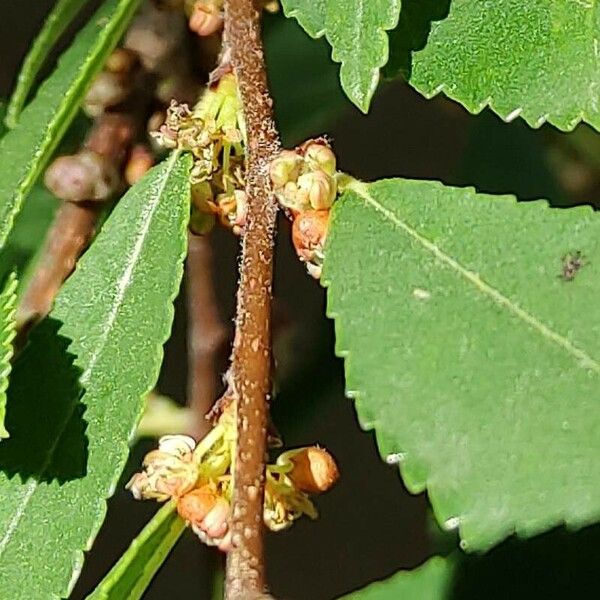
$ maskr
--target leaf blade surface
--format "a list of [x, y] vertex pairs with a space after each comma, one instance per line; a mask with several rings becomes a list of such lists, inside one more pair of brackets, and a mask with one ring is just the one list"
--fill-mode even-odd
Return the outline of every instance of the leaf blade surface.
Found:
[[[564, 210], [549, 209], [544, 202], [515, 203], [514, 198], [478, 195], [469, 189], [449, 188], [433, 181], [386, 180], [370, 184], [356, 184], [335, 207], [322, 280], [328, 288], [328, 313], [336, 319], [336, 349], [346, 360], [347, 392], [355, 399], [360, 421], [365, 428], [375, 428], [382, 455], [391, 461], [399, 461], [404, 481], [413, 493], [427, 489], [439, 522], [450, 529], [458, 526], [465, 549], [486, 550], [515, 530], [527, 537], [564, 522], [575, 527], [597, 521], [600, 516], [600, 417], [598, 383], [600, 372], [599, 327], [588, 309], [599, 290], [594, 257], [600, 255], [600, 222], [590, 208]], [[564, 258], [581, 252], [586, 259], [572, 281], [563, 278]]]
[[56, 69], [41, 86], [36, 96], [23, 112], [20, 118], [20, 124], [0, 138], [0, 248], [4, 245], [20, 209], [24, 198], [35, 182], [78, 111], [80, 101], [95, 74], [100, 70], [104, 60], [117, 43], [138, 6], [141, 0], [106, 0], [62, 56]]
[[34, 330], [30, 343], [16, 364], [10, 386], [7, 424], [12, 437], [0, 446], [0, 490], [3, 500], [0, 510], [0, 584], [8, 597], [19, 597], [19, 588], [26, 577], [30, 598], [56, 598], [68, 596], [83, 562], [83, 551], [89, 549], [105, 514], [107, 497], [112, 494], [128, 453], [128, 444], [143, 410], [143, 397], [155, 385], [162, 357], [162, 345], [168, 336], [173, 318], [172, 302], [180, 286], [189, 214], [189, 157], [174, 155], [151, 171], [121, 199], [94, 242], [60, 292], [51, 315]]

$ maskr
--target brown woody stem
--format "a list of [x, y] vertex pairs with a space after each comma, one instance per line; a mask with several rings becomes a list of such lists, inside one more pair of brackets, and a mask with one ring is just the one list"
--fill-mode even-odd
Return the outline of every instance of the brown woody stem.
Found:
[[260, 27], [260, 14], [252, 0], [225, 0], [224, 55], [229, 55], [237, 77], [247, 130], [247, 157], [246, 172], [247, 216], [242, 244], [242, 254], [237, 302], [236, 329], [230, 371], [230, 380], [236, 404], [238, 434], [234, 474], [231, 524], [233, 548], [227, 558], [225, 599], [230, 600], [249, 600], [263, 596], [265, 591], [265, 569], [263, 553], [263, 505], [269, 394], [271, 385], [271, 330], [270, 326], [274, 236], [277, 208], [270, 186], [268, 167], [280, 147], [279, 137], [273, 120], [272, 101], [268, 89]]
[[47, 235], [36, 269], [19, 305], [17, 313], [17, 322], [19, 327], [32, 323], [44, 317], [50, 310], [55, 297], [63, 283], [74, 269], [77, 260], [89, 243], [93, 235], [99, 212], [102, 207], [97, 203], [76, 203], [65, 202], [56, 215], [52, 226]]
[[[82, 201], [75, 203], [65, 202], [56, 214], [53, 224], [47, 234], [38, 264], [20, 302], [17, 313], [17, 322], [20, 328], [24, 328], [44, 317], [50, 311], [56, 295], [63, 283], [72, 272], [78, 259], [92, 239], [98, 218], [103, 208], [103, 203]], [[136, 131], [136, 122], [127, 114], [109, 114], [99, 118], [91, 130], [84, 145], [84, 149], [91, 151], [102, 157], [111, 167], [119, 170]]]
[[220, 387], [219, 375], [222, 371], [228, 334], [227, 328], [222, 321], [214, 289], [212, 244], [209, 235], [195, 235], [190, 232], [189, 237], [186, 271], [188, 316], [188, 405], [193, 409], [194, 415], [193, 429], [190, 433], [199, 440], [207, 433], [210, 427], [206, 417], [212, 406]]

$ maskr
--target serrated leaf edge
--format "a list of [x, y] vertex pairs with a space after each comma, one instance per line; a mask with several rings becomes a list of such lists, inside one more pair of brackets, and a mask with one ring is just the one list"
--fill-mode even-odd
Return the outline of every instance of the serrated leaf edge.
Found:
[[[368, 395], [353, 384], [358, 380], [353, 373], [351, 345], [344, 336], [348, 329], [343, 325], [344, 316], [331, 308], [335, 301], [335, 284], [328, 277], [326, 260], [320, 283], [327, 291], [326, 315], [334, 321], [335, 335], [335, 354], [343, 359], [346, 385], [346, 396], [354, 401], [360, 426], [365, 431], [374, 431], [380, 455], [385, 461], [385, 457], [398, 457], [399, 470], [405, 486], [411, 493], [416, 494], [426, 491], [436, 518], [445, 530], [457, 530], [461, 539], [461, 548], [466, 551], [470, 550], [462, 535], [462, 517], [446, 513], [442, 506], [444, 502], [436, 488], [431, 469], [427, 465], [427, 474], [423, 479], [415, 478], [409, 452], [397, 447], [379, 428], [380, 420], [375, 416], [375, 412], [364, 403]], [[486, 289], [494, 290], [501, 298], [501, 305], [509, 308], [514, 315], [529, 315], [524, 321], [546, 337], [566, 350], [574, 357], [586, 362], [581, 367], [591, 369], [600, 374], [600, 364], [586, 353], [570, 343], [569, 340], [558, 334], [512, 302], [492, 286], [483, 282], [478, 276], [447, 255], [439, 248], [397, 217], [373, 198], [368, 191], [369, 184], [356, 180], [346, 185], [346, 190], [353, 192], [374, 209], [398, 226], [397, 221], [404, 232], [420, 243], [427, 242], [425, 246], [437, 258], [445, 264], [456, 263], [459, 273], [474, 284], [484, 283]], [[512, 521], [505, 525], [502, 535], [496, 534], [495, 541], [484, 547], [478, 546], [477, 551], [486, 551], [512, 534], [524, 537], [547, 530], [553, 526], [577, 524], [577, 519], [570, 519], [566, 510], [560, 515], [554, 515], [548, 526], [536, 530], [519, 527]], [[547, 201], [542, 199], [534, 201], [528, 201], [526, 205], [536, 205], [551, 209]], [[586, 212], [594, 212], [590, 206], [578, 206], [564, 210]], [[517, 198], [509, 194], [495, 198], [516, 203]], [[436, 184], [441, 188], [449, 187], [439, 182], [422, 180], [423, 184]], [[401, 183], [402, 178], [381, 179], [374, 183], [397, 181]], [[330, 233], [335, 225], [336, 212], [334, 208], [330, 225]], [[463, 191], [478, 195], [474, 187], [465, 187]], [[533, 319], [537, 324], [530, 323], [528, 319]], [[546, 330], [552, 335], [545, 336]], [[495, 300], [495, 293], [490, 297]]]
[[[120, 479], [123, 468], [129, 455], [129, 442], [124, 442], [121, 446], [121, 456], [107, 494], [104, 498], [99, 498], [96, 506], [95, 517], [85, 548], [74, 553], [72, 566], [73, 576], [67, 591], [70, 594], [81, 572], [84, 561], [84, 552], [89, 551], [104, 520], [107, 512], [107, 501], [114, 493]], [[187, 252], [187, 243], [184, 241], [179, 256], [174, 277], [180, 284], [175, 286], [168, 299], [166, 317], [163, 323], [162, 341], [158, 344], [155, 350], [156, 361], [152, 378], [155, 382], [158, 377], [164, 353], [164, 345], [170, 334], [175, 313], [174, 302], [178, 294], [183, 275], [184, 267], [183, 261]], [[173, 152], [167, 160], [171, 163], [165, 172], [164, 179], [159, 196], [163, 193], [169, 178], [176, 166], [178, 160], [181, 156], [179, 152]], [[137, 419], [130, 430], [129, 441], [134, 439], [136, 428], [143, 414], [144, 404], [140, 404]], [[181, 239], [187, 240], [187, 222], [183, 221], [180, 231]], [[154, 387], [151, 383], [146, 390], [139, 397], [144, 398]], [[60, 600], [61, 596], [56, 596], [52, 600]], [[191, 162], [188, 162], [188, 170], [191, 169]], [[154, 210], [159, 207], [158, 201]]]
[[[98, 498], [96, 506], [89, 506], [90, 515], [94, 515], [88, 539], [83, 549], [74, 551], [71, 564], [72, 577], [66, 590], [58, 594], [50, 592], [48, 596], [51, 600], [59, 600], [70, 594], [81, 572], [84, 561], [84, 553], [90, 550], [107, 512], [107, 500], [113, 495], [121, 475], [122, 468], [126, 461], [129, 454], [129, 446], [126, 442], [121, 445], [121, 456], [106, 496]], [[154, 380], [158, 377], [164, 352], [163, 347], [169, 336], [175, 311], [173, 303], [179, 291], [178, 285], [170, 295], [163, 327], [162, 341], [157, 346], [155, 354]], [[25, 511], [27, 505], [38, 486], [38, 480], [30, 480], [23, 495], [23, 506], [15, 515], [9, 526], [0, 540], [0, 558], [10, 540], [12, 533], [16, 528]], [[161, 192], [156, 197], [160, 197], [163, 192], [180, 156], [179, 152], [173, 152], [167, 161], [171, 163], [165, 171]], [[183, 274], [183, 262], [186, 252], [186, 246], [184, 242], [176, 268], [175, 276], [177, 280], [181, 281]], [[143, 413], [143, 405], [141, 405], [137, 421], [130, 431], [129, 440], [133, 439], [137, 425]], [[182, 239], [186, 240], [187, 224], [184, 222], [180, 231]], [[149, 213], [151, 216], [161, 203], [157, 202], [155, 206]], [[83, 381], [85, 372], [91, 372], [88, 367], [81, 375], [79, 381]], [[151, 389], [151, 384], [146, 391], [142, 393], [140, 397], [144, 397]], [[50, 458], [44, 466], [46, 470], [53, 453], [52, 451]], [[72, 415], [64, 422], [66, 427]], [[122, 289], [123, 294], [128, 286]], [[56, 437], [60, 439], [62, 434]]]
[[[371, 101], [380, 80], [380, 71], [387, 63], [389, 59], [389, 39], [386, 33], [395, 28], [398, 24], [400, 16], [401, 2], [394, 0], [389, 1], [396, 2], [396, 6], [391, 8], [395, 11], [394, 19], [376, 28], [375, 33], [382, 43], [383, 52], [377, 65], [372, 68], [370, 85], [364, 96], [358, 96], [353, 93], [350, 84], [346, 80], [346, 75], [352, 65], [351, 60], [339, 56], [338, 50], [332, 43], [328, 33], [327, 23], [323, 28], [316, 31], [309, 30], [303, 20], [299, 9], [286, 10], [284, 2], [284, 16], [295, 18], [305, 32], [315, 40], [325, 36], [331, 47], [331, 59], [340, 65], [340, 81], [347, 96], [364, 114], [368, 113]], [[360, 0], [365, 2], [368, 0]]]
[[82, 0], [58, 0], [45, 19], [43, 24], [32, 44], [22, 64], [15, 87], [9, 101], [4, 121], [9, 130], [15, 127], [38, 73], [44, 62], [44, 54], [48, 54], [65, 30], [75, 17], [77, 13], [83, 6]]
[[[35, 151], [29, 162], [30, 167], [27, 173], [20, 181], [14, 190], [11, 198], [7, 201], [12, 203], [5, 217], [4, 222], [0, 224], [0, 249], [4, 246], [8, 237], [14, 226], [15, 220], [20, 211], [25, 196], [37, 179], [49, 159], [51, 152], [55, 149], [66, 130], [69, 123], [78, 111], [78, 105], [74, 102], [72, 107], [57, 110], [52, 120], [45, 127], [46, 135]], [[137, 9], [141, 0], [118, 0], [110, 19], [110, 23], [115, 27], [104, 26], [97, 37], [95, 48], [100, 48], [98, 54], [107, 49], [112, 49], [116, 44], [127, 24]], [[102, 65], [95, 56], [95, 60], [89, 59], [92, 53], [88, 52], [84, 62], [77, 71], [77, 75], [72, 86], [65, 97], [69, 97], [84, 93], [91, 84], [93, 75], [101, 69]], [[86, 27], [93, 22], [98, 28], [99, 20], [96, 13], [104, 9], [103, 4], [91, 18]], [[19, 132], [19, 124], [2, 137], [2, 141], [10, 135]], [[37, 100], [48, 80], [45, 80], [31, 104]], [[59, 59], [57, 67], [50, 76], [51, 78], [59, 67], [64, 54], [69, 53], [70, 46]], [[27, 105], [22, 114], [26, 112], [30, 105]], [[87, 71], [82, 65], [88, 65]], [[91, 61], [92, 67], [88, 66]]]
[[546, 123], [550, 124], [565, 132], [573, 131], [582, 121], [600, 132], [600, 121], [594, 122], [588, 115], [587, 111], [583, 109], [574, 117], [565, 121], [557, 114], [548, 113], [535, 117], [526, 110], [524, 106], [517, 106], [510, 110], [502, 110], [496, 107], [494, 96], [489, 96], [478, 104], [473, 106], [468, 105], [466, 101], [460, 99], [460, 95], [452, 92], [448, 88], [449, 84], [443, 83], [431, 90], [417, 84], [409, 79], [408, 84], [427, 100], [433, 99], [440, 94], [462, 106], [468, 113], [476, 115], [488, 108], [505, 122], [509, 123], [520, 117], [533, 129], [537, 129]]
[[15, 271], [11, 272], [6, 281], [4, 288], [0, 294], [0, 309], [2, 316], [0, 335], [0, 418], [0, 440], [9, 436], [9, 434], [4, 427], [3, 420], [5, 414], [7, 398], [6, 394], [9, 380], [9, 376], [12, 369], [11, 361], [14, 355], [13, 341], [16, 336], [16, 304], [17, 296], [16, 292], [18, 283]]

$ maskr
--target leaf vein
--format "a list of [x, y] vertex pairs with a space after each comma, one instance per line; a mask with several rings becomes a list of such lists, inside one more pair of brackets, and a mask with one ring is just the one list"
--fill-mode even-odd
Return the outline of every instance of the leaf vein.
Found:
[[[136, 262], [140, 255], [147, 232], [150, 226], [152, 215], [156, 210], [160, 202], [170, 176], [176, 164], [179, 153], [173, 152], [170, 158], [157, 194], [154, 197], [154, 202], [148, 204], [144, 226], [136, 240], [130, 260], [118, 281], [116, 298], [110, 311], [99, 344], [91, 356], [87, 367], [80, 376], [80, 381], [83, 385], [88, 379], [101, 353], [105, 346], [112, 327], [116, 319], [126, 291], [131, 282], [131, 276]], [[39, 484], [39, 480], [31, 480], [26, 488], [22, 498], [21, 505], [10, 522], [3, 537], [0, 541], [0, 558], [1, 558], [13, 534], [24, 515], [28, 505], [35, 493]], [[67, 413], [60, 431], [49, 450], [48, 455], [39, 472], [38, 477], [43, 476], [50, 465], [57, 447], [76, 409], [76, 404]]]
[[478, 274], [470, 270], [446, 253], [438, 246], [432, 242], [380, 203], [369, 193], [367, 185], [362, 182], [354, 182], [348, 185], [348, 189], [352, 191], [374, 209], [430, 252], [436, 259], [450, 268], [469, 282], [498, 305], [509, 311], [539, 333], [545, 338], [561, 347], [574, 358], [578, 360], [580, 366], [600, 374], [600, 363], [583, 350], [575, 345], [564, 336], [557, 332], [503, 294], [502, 292], [483, 280]]

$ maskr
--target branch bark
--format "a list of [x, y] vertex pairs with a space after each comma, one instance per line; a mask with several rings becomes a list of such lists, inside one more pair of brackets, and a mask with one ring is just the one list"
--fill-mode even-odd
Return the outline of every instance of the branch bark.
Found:
[[246, 173], [247, 217], [242, 244], [242, 254], [237, 302], [236, 330], [229, 376], [237, 412], [237, 442], [231, 517], [232, 548], [227, 558], [225, 599], [230, 600], [248, 600], [265, 596], [265, 569], [263, 553], [263, 509], [268, 407], [271, 382], [271, 301], [274, 236], [277, 208], [271, 189], [268, 171], [269, 164], [280, 148], [279, 136], [273, 119], [271, 98], [268, 89], [260, 27], [260, 14], [252, 0], [225, 0], [224, 55], [229, 55], [237, 77], [243, 107], [248, 139]]
[[200, 440], [209, 431], [210, 425], [206, 418], [219, 392], [220, 383], [219, 374], [223, 372], [228, 331], [221, 319], [214, 287], [212, 245], [209, 235], [196, 235], [189, 233], [188, 253], [186, 269], [188, 317], [188, 404], [193, 410], [194, 415], [193, 436]]
[[[93, 237], [99, 216], [104, 208], [104, 202], [86, 201], [74, 202], [66, 201], [56, 214], [53, 224], [47, 234], [38, 264], [20, 302], [17, 313], [17, 322], [20, 328], [25, 328], [43, 318], [50, 311], [56, 295], [64, 282], [72, 272], [78, 259], [87, 247]], [[120, 170], [137, 128], [137, 122], [127, 114], [107, 114], [98, 119], [91, 130], [84, 145], [84, 150], [90, 151], [101, 157], [115, 171]]]
[[79, 257], [87, 247], [93, 236], [101, 206], [97, 203], [76, 203], [65, 202], [59, 209], [49, 230], [36, 269], [19, 305], [17, 313], [17, 322], [20, 329], [41, 319], [50, 311], [55, 297], [63, 283], [72, 272]]

